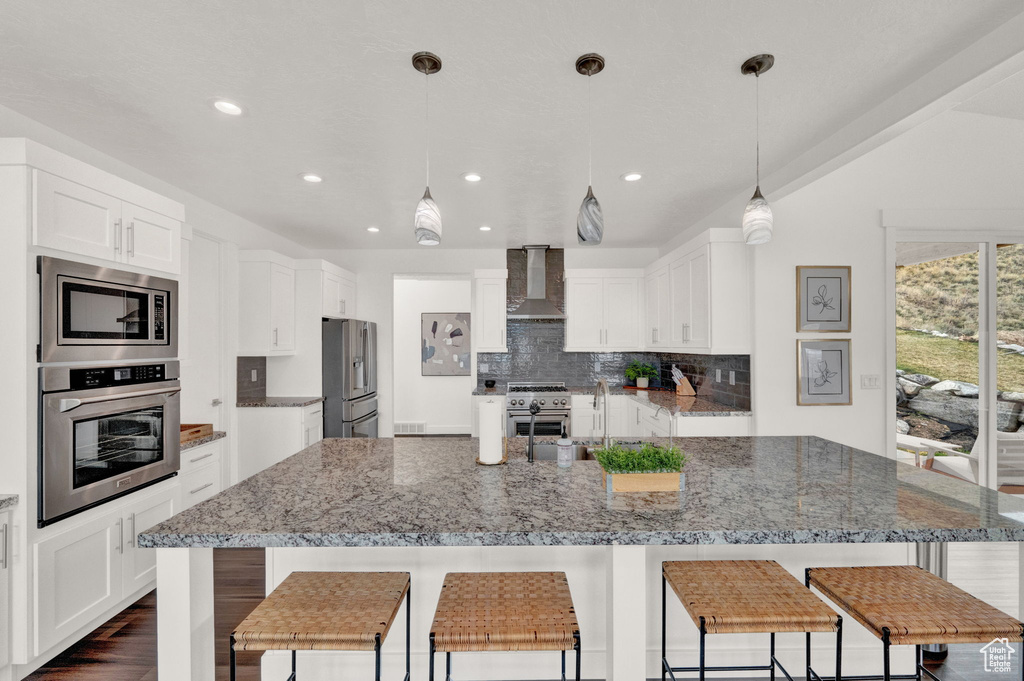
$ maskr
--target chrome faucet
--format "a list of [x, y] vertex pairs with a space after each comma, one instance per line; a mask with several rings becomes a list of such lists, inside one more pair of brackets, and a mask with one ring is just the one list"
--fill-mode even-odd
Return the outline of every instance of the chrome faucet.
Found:
[[665, 411], [669, 418], [669, 448], [673, 447], [673, 443], [674, 419], [672, 414], [666, 407], [662, 406], [658, 406], [657, 410], [654, 415], [656, 419], [661, 412], [661, 411]]
[[604, 409], [602, 422], [603, 434], [602, 443], [603, 447], [607, 449], [611, 443], [608, 428], [608, 400], [610, 393], [607, 379], [602, 378], [596, 383], [594, 394], [594, 409], [597, 410], [599, 400], [602, 400]]
[[534, 447], [535, 421], [536, 415], [542, 410], [536, 400], [532, 400], [529, 410], [531, 415], [528, 444], [527, 459], [529, 463], [534, 463]]

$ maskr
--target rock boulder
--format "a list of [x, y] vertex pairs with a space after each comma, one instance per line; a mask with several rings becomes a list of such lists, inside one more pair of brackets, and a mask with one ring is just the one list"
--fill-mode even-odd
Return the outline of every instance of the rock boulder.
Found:
[[908, 380], [902, 377], [897, 377], [897, 382], [898, 384], [906, 395], [912, 397], [917, 395], [923, 388], [923, 386], [917, 383]]
[[898, 434], [908, 434], [910, 431], [910, 425], [905, 421], [901, 420], [897, 420], [896, 426], [896, 430]]
[[978, 397], [979, 393], [979, 388], [977, 385], [961, 381], [949, 380], [945, 380], [931, 386], [932, 391], [948, 392], [961, 397]]
[[924, 374], [905, 374], [901, 377], [903, 378], [923, 386], [930, 386], [940, 382], [940, 379]]
[[[979, 400], [970, 398], [960, 397], [949, 392], [932, 390], [923, 390], [910, 401], [907, 407], [920, 414], [932, 417], [947, 422], [967, 426], [977, 430], [979, 423]], [[997, 426], [1000, 431], [1008, 431], [1015, 430], [1018, 419], [1019, 409], [997, 409]]]

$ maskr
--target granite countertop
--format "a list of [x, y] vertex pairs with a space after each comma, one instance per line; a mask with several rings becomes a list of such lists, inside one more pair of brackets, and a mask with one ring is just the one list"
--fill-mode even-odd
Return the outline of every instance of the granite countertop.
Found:
[[184, 451], [210, 443], [222, 439], [226, 437], [226, 432], [222, 431], [215, 431], [210, 435], [189, 441], [180, 445], [180, 451]]
[[526, 462], [522, 438], [510, 440], [510, 462], [499, 466], [476, 465], [477, 440], [462, 438], [394, 439], [330, 439], [317, 443], [139, 535], [140, 547], [172, 547], [427, 546], [669, 544], [765, 544], [1024, 540], [1024, 500], [816, 437], [737, 437], [675, 439], [691, 458], [685, 468], [685, 492], [607, 494], [598, 462], [578, 461], [565, 470], [552, 461]]
[[19, 502], [19, 496], [15, 494], [0, 494], [0, 511], [1, 511], [14, 506]]
[[324, 396], [286, 397], [268, 397], [263, 398], [249, 399], [237, 402], [235, 407], [244, 408], [281, 407], [305, 407], [325, 400]]
[[[752, 412], [721, 404], [705, 397], [681, 397], [676, 395], [674, 391], [662, 390], [642, 390], [630, 389], [620, 386], [611, 386], [608, 391], [612, 395], [625, 395], [636, 401], [656, 407], [663, 407], [678, 416], [696, 416], [705, 417], [728, 416], [751, 416]], [[491, 389], [477, 389], [472, 392], [476, 396], [506, 396], [506, 388], [502, 386]], [[572, 395], [592, 395], [595, 387], [566, 386]]]

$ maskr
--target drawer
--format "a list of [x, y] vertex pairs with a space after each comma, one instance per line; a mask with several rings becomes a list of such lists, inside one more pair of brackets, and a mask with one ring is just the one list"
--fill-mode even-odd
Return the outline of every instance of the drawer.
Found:
[[220, 464], [219, 463], [204, 466], [182, 476], [182, 508], [187, 508], [211, 497], [218, 493], [222, 489]]
[[217, 464], [219, 470], [221, 459], [222, 442], [218, 441], [183, 451], [180, 456], [180, 474], [184, 475], [199, 468], [212, 464]]
[[322, 420], [323, 416], [323, 402], [319, 402], [302, 408], [302, 423], [307, 424], [314, 420]]

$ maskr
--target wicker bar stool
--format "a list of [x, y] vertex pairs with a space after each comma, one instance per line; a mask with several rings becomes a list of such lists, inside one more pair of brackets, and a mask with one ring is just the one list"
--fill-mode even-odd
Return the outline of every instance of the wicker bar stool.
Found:
[[235, 651], [290, 650], [292, 671], [287, 681], [296, 681], [296, 651], [317, 650], [340, 651], [373, 651], [375, 655], [375, 678], [379, 681], [381, 674], [381, 648], [404, 598], [406, 605], [406, 681], [410, 679], [410, 655], [411, 593], [409, 572], [293, 572], [243, 620], [230, 636], [230, 680], [236, 681]]
[[[777, 667], [790, 681], [794, 679], [775, 657], [775, 633], [807, 632], [807, 673], [812, 675], [810, 655], [810, 632], [833, 632], [837, 634], [836, 657], [836, 678], [841, 679], [841, 652], [842, 618], [775, 561], [753, 560], [710, 560], [663, 562], [662, 599], [662, 681], [668, 676], [675, 681], [675, 672], [698, 672], [701, 680], [705, 679], [705, 672], [770, 671], [770, 678], [774, 681]], [[767, 633], [771, 636], [769, 664], [758, 666], [707, 666], [705, 660], [705, 635], [721, 633]], [[666, 638], [666, 584], [672, 588], [700, 632], [699, 665], [695, 667], [672, 667], [667, 659]]]
[[[855, 677], [859, 679], [912, 679], [921, 680], [923, 673], [936, 681], [937, 677], [923, 666], [921, 644], [989, 643], [998, 637], [1020, 642], [1024, 633], [1024, 624], [916, 565], [855, 567], [807, 568], [805, 580], [808, 586], [816, 588], [881, 640], [883, 644], [883, 675]], [[911, 675], [892, 675], [890, 669], [890, 645], [916, 645], [916, 672]]]
[[561, 679], [565, 680], [566, 650], [574, 650], [576, 654], [576, 681], [580, 680], [581, 656], [579, 628], [566, 576], [563, 572], [497, 572], [493, 573], [448, 573], [445, 578], [429, 636], [430, 653], [429, 678], [433, 681], [435, 652], [446, 653], [446, 681], [450, 681], [452, 668], [451, 657], [453, 652], [482, 651], [561, 651]]

